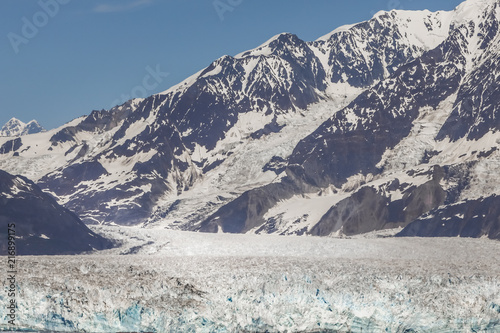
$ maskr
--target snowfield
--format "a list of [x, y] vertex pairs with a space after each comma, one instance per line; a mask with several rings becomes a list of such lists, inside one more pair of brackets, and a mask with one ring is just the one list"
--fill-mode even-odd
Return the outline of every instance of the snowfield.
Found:
[[[118, 248], [92, 255], [43, 257], [19, 257], [17, 280], [18, 295], [17, 328], [41, 330], [104, 332], [132, 331], [177, 332], [476, 332], [500, 332], [500, 265], [498, 261], [500, 242], [485, 239], [435, 238], [386, 238], [377, 234], [349, 239], [263, 235], [204, 234], [170, 230], [117, 227], [92, 227], [99, 233], [123, 242]], [[7, 303], [6, 293], [1, 293], [0, 307], [4, 309]], [[8, 329], [5, 316], [0, 329]]]

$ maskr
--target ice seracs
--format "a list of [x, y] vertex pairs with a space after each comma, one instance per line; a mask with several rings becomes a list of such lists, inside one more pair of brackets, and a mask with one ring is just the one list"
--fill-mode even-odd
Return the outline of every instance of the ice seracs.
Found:
[[[169, 230], [114, 226], [104, 227], [95, 226], [95, 230], [119, 241], [121, 247], [90, 256], [18, 257], [19, 294], [17, 300], [17, 326], [38, 331], [134, 332], [302, 332], [443, 332], [498, 331], [500, 327], [498, 320], [500, 305], [500, 267], [495, 255], [500, 249], [500, 243], [484, 239], [435, 238], [421, 239], [370, 238], [350, 239], [214, 234], [204, 234]], [[9, 298], [1, 297], [0, 306], [6, 308]], [[1, 321], [0, 329], [10, 329], [6, 321]]]

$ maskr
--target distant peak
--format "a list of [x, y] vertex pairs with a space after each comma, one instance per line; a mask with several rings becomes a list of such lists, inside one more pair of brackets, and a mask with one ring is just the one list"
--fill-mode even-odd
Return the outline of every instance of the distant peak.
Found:
[[18, 119], [14, 117], [13, 117], [6, 123], [17, 123], [24, 124], [23, 122]]
[[20, 136], [22, 135], [33, 134], [45, 131], [45, 130], [36, 120], [32, 120], [27, 124], [14, 117], [13, 116], [0, 130], [0, 136], [7, 137]]

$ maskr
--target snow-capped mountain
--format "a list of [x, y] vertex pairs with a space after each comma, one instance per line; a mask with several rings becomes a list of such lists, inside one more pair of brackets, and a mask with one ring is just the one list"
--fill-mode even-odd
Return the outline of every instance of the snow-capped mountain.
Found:
[[[489, 216], [491, 212], [486, 203], [495, 200], [499, 189], [497, 179], [498, 158], [497, 147], [500, 142], [498, 131], [498, 74], [500, 1], [467, 1], [452, 12], [443, 15], [450, 24], [448, 36], [435, 48], [425, 52], [419, 57], [398, 68], [393, 74], [363, 92], [349, 105], [332, 116], [296, 146], [279, 181], [247, 192], [204, 221], [200, 229], [206, 231], [255, 232], [304, 233], [316, 235], [344, 234], [349, 235], [387, 228], [409, 226], [402, 235], [480, 236], [500, 238], [498, 220], [491, 222]], [[459, 204], [460, 209], [446, 209], [447, 205]], [[459, 212], [474, 210], [477, 214], [463, 214]], [[478, 203], [479, 197], [492, 197]], [[481, 203], [484, 209], [476, 209]]]
[[404, 227], [435, 209], [499, 193], [495, 182], [498, 154], [496, 150], [498, 95], [498, 38], [499, 2], [492, 0], [469, 0], [451, 12], [407, 11], [379, 12], [369, 21], [339, 28], [315, 41], [306, 42], [289, 33], [277, 35], [259, 47], [234, 56], [224, 56], [186, 80], [166, 91], [144, 99], [135, 99], [109, 110], [95, 111], [56, 130], [25, 137], [0, 139], [0, 169], [28, 176], [88, 223], [149, 224], [190, 230], [325, 235], [352, 234], [393, 227]]
[[[429, 46], [412, 44], [410, 40], [417, 40], [409, 26], [398, 27], [392, 24], [389, 14], [381, 14], [369, 22], [353, 27], [352, 31], [343, 29], [334, 32], [329, 39], [306, 43], [294, 35], [286, 33], [274, 37], [260, 47], [233, 57], [227, 56], [218, 59], [205, 69], [165, 92], [145, 99], [137, 99], [108, 111], [95, 111], [90, 116], [78, 119], [59, 129], [34, 137], [0, 141], [0, 148], [4, 158], [0, 167], [10, 171], [16, 171], [38, 181], [43, 188], [58, 198], [67, 207], [75, 211], [88, 223], [104, 222], [126, 224], [141, 223], [155, 211], [159, 217], [164, 216], [164, 208], [155, 209], [159, 200], [167, 207], [200, 181], [212, 179], [224, 169], [231, 163], [247, 165], [245, 147], [257, 140], [264, 141], [269, 134], [279, 133], [288, 126], [296, 129], [288, 134], [294, 136], [289, 143], [285, 140], [281, 158], [286, 158], [300, 138], [308, 134], [328, 116], [364, 89], [407, 62], [421, 55]], [[204, 212], [204, 208], [213, 209], [214, 203], [227, 201], [246, 189], [272, 180], [275, 176], [273, 171], [263, 172], [262, 168], [274, 157], [269, 150], [259, 150], [264, 153], [264, 160], [257, 166], [257, 177], [240, 172], [232, 179], [223, 180], [220, 187], [200, 202], [194, 200], [195, 205]], [[430, 30], [438, 14], [423, 12], [416, 14], [429, 20]], [[309, 111], [308, 107], [315, 103], [323, 105], [322, 112]], [[407, 36], [391, 42], [393, 34]], [[187, 197], [198, 194], [200, 189], [194, 189]], [[297, 137], [297, 127], [304, 127]], [[188, 199], [187, 208], [191, 207], [192, 200]], [[275, 146], [271, 141], [266, 148]], [[383, 46], [386, 52], [378, 51]], [[390, 32], [387, 36], [382, 31]]]
[[46, 130], [35, 120], [31, 120], [29, 123], [25, 123], [15, 118], [11, 118], [0, 130], [0, 136], [5, 137], [12, 137], [40, 133]]
[[0, 255], [6, 255], [8, 246], [7, 241], [8, 226], [15, 232], [17, 249], [16, 253], [20, 255], [39, 255], [72, 254], [88, 251], [106, 249], [112, 246], [111, 242], [91, 231], [77, 216], [61, 206], [49, 195], [43, 192], [36, 184], [21, 176], [14, 176], [0, 170], [0, 223], [2, 227], [0, 243]]

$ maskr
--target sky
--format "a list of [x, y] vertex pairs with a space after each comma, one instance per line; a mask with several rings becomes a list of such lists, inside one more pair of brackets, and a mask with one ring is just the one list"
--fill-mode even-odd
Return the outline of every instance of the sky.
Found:
[[306, 41], [314, 40], [342, 25], [368, 20], [379, 10], [403, 9], [408, 10], [453, 10], [462, 0], [227, 0], [0, 0], [0, 127], [13, 116], [25, 122], [35, 119], [47, 129], [55, 128], [94, 110], [108, 109], [133, 97], [146, 97], [165, 90], [209, 65], [214, 60], [224, 55], [234, 55], [256, 47], [278, 33], [289, 32]]

